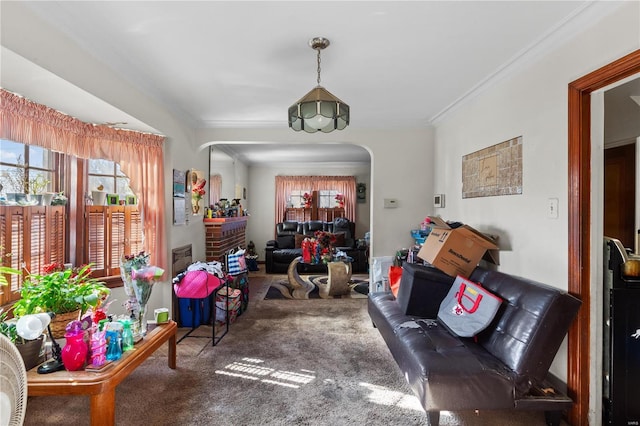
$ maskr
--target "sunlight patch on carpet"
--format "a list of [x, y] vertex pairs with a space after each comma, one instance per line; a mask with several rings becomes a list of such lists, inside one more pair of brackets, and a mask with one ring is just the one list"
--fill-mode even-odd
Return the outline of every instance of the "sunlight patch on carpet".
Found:
[[303, 372], [297, 372], [278, 370], [264, 366], [256, 365], [266, 361], [254, 358], [244, 358], [240, 361], [235, 361], [228, 365], [222, 370], [216, 370], [214, 374], [226, 375], [228, 376], [242, 378], [255, 381], [259, 380], [264, 383], [274, 384], [292, 388], [300, 388], [300, 385], [305, 385], [310, 383], [316, 379], [316, 376], [308, 373], [314, 373], [307, 370], [300, 370]]
[[383, 386], [375, 385], [362, 382], [358, 384], [371, 392], [367, 397], [370, 402], [381, 405], [392, 405], [400, 408], [418, 411], [424, 411], [418, 399], [415, 395], [407, 394], [389, 389]]

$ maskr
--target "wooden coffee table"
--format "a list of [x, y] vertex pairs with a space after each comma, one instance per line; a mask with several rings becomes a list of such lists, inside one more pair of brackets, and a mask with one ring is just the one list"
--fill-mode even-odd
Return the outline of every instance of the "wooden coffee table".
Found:
[[177, 325], [173, 320], [165, 324], [159, 325], [145, 336], [143, 340], [135, 344], [134, 350], [125, 352], [120, 360], [114, 362], [111, 366], [100, 372], [74, 371], [75, 372], [62, 371], [46, 374], [37, 374], [37, 366], [27, 372], [28, 396], [90, 395], [91, 425], [115, 425], [115, 388], [121, 382], [155, 351], [166, 342], [168, 342], [168, 366], [172, 369], [176, 369], [176, 339]]

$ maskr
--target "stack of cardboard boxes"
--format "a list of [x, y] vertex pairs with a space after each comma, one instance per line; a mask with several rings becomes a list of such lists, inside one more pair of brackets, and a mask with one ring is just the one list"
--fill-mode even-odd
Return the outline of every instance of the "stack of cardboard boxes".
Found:
[[495, 240], [467, 225], [463, 225], [453, 228], [442, 219], [438, 217], [430, 217], [432, 224], [432, 230], [418, 253], [418, 257], [451, 276], [455, 277], [459, 275], [468, 277], [482, 258], [494, 264], [499, 264], [498, 247]]

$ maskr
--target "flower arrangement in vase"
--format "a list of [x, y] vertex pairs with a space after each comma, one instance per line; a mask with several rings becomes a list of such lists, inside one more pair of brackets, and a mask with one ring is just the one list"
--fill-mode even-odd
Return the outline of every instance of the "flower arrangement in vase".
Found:
[[319, 247], [318, 251], [320, 256], [321, 261], [326, 264], [332, 260], [333, 252], [333, 246], [336, 242], [336, 238], [335, 234], [329, 232], [323, 231], [316, 231], [314, 234]]
[[344, 208], [345, 198], [343, 194], [339, 193], [335, 196], [336, 203], [339, 208]]
[[205, 190], [204, 188], [206, 184], [206, 180], [201, 178], [196, 180], [192, 187], [192, 205], [193, 213], [196, 214], [200, 211], [200, 202], [205, 194]]
[[303, 201], [303, 207], [308, 208], [312, 207], [311, 206], [312, 200], [312, 195], [306, 192], [302, 195]]
[[143, 336], [146, 335], [147, 327], [147, 320], [146, 316], [147, 304], [149, 299], [155, 282], [161, 278], [164, 273], [164, 269], [154, 266], [147, 266], [140, 269], [132, 269], [132, 281], [135, 292], [136, 298], [139, 304], [139, 310], [137, 319], [139, 334]]
[[[128, 298], [123, 304], [125, 308], [129, 313], [132, 320], [138, 319], [139, 315], [140, 305], [135, 292], [132, 275], [133, 271], [147, 267], [150, 263], [150, 255], [143, 250], [136, 254], [123, 255], [120, 261], [120, 270], [125, 292]], [[139, 336], [139, 331], [137, 328], [138, 322], [133, 320], [133, 329], [134, 335]]]

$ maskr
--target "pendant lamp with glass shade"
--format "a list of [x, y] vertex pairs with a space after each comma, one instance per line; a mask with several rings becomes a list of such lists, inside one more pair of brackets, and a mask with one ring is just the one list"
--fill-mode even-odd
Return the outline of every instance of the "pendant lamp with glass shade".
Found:
[[321, 37], [317, 37], [309, 40], [309, 46], [317, 52], [317, 86], [289, 108], [288, 115], [289, 127], [296, 131], [304, 131], [310, 133], [314, 133], [318, 131], [328, 133], [334, 130], [343, 130], [349, 123], [349, 106], [333, 95], [320, 85], [321, 59], [320, 55], [322, 50], [329, 46], [330, 43], [328, 39]]

